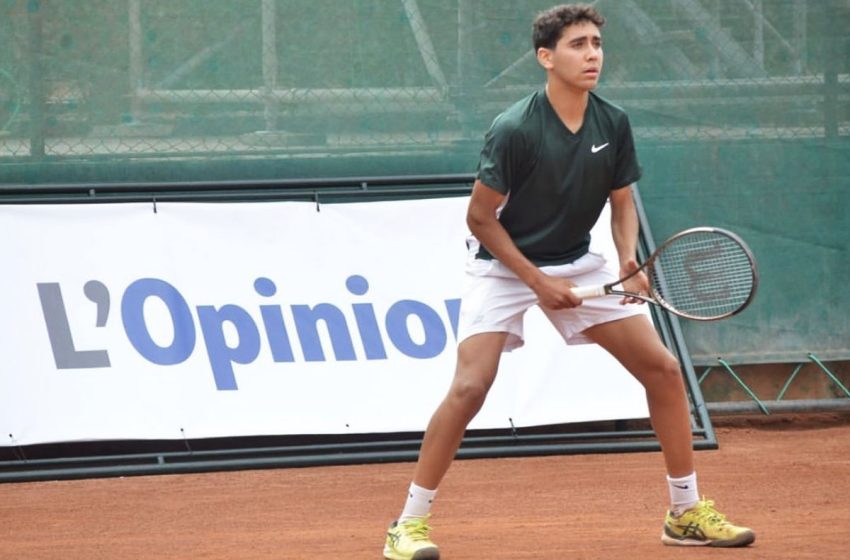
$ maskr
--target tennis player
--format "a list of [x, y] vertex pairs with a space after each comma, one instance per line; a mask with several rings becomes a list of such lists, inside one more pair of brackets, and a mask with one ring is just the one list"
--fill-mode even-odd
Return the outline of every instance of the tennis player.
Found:
[[[600, 255], [589, 252], [590, 231], [610, 199], [612, 236], [618, 254], [621, 277], [637, 269], [636, 248], [639, 225], [631, 188], [641, 175], [629, 121], [624, 111], [593, 93], [603, 67], [602, 16], [589, 5], [560, 5], [538, 15], [533, 24], [533, 42], [538, 62], [547, 72], [546, 86], [519, 101], [496, 118], [487, 132], [466, 217], [472, 236], [462, 301], [456, 374], [447, 394], [429, 422], [403, 511], [387, 532], [383, 557], [392, 560], [438, 560], [439, 549], [430, 539], [429, 513], [438, 488], [459, 447], [466, 427], [482, 406], [497, 372], [501, 353], [523, 345], [523, 315], [530, 306], [539, 305], [567, 344], [596, 343], [615, 357], [645, 388], [652, 425], [662, 448], [671, 503], [663, 523], [662, 542], [669, 545], [747, 546], [756, 539], [752, 530], [733, 525], [698, 493], [687, 398], [678, 360], [664, 346], [651, 322], [635, 304], [640, 300], [610, 296], [582, 301], [570, 292], [573, 286], [603, 284], [614, 280]], [[623, 289], [646, 294], [649, 280], [642, 272], [626, 282]]]

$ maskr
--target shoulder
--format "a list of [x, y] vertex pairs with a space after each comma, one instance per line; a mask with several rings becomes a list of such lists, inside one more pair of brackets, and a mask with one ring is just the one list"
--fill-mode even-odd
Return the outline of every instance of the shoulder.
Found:
[[590, 92], [589, 100], [594, 105], [596, 109], [604, 114], [617, 118], [627, 118], [626, 112], [622, 107], [599, 95], [594, 92]]
[[618, 129], [624, 126], [629, 126], [629, 119], [627, 113], [623, 108], [596, 94], [591, 91], [589, 101], [593, 106], [595, 111], [599, 118]]
[[513, 104], [497, 116], [492, 123], [490, 129], [490, 133], [512, 137], [520, 136], [526, 134], [534, 125], [539, 119], [535, 118], [541, 112], [540, 101], [540, 92], [534, 92]]

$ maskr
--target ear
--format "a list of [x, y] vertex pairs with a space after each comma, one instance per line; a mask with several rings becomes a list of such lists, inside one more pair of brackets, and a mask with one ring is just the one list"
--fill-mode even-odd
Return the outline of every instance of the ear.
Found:
[[538, 63], [545, 69], [549, 70], [553, 67], [552, 58], [553, 54], [552, 50], [544, 47], [540, 47], [542, 48], [538, 48], [536, 54]]

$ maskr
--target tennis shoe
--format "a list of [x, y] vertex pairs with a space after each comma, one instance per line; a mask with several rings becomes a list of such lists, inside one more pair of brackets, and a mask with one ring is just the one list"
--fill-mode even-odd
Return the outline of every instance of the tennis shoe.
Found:
[[400, 523], [396, 521], [391, 524], [388, 530], [383, 553], [385, 559], [392, 560], [439, 560], [439, 551], [436, 545], [430, 540], [429, 535], [431, 529], [427, 522], [430, 515], [424, 517], [411, 519]]
[[755, 535], [751, 529], [736, 526], [727, 521], [725, 516], [714, 508], [714, 502], [704, 498], [694, 506], [676, 517], [672, 512], [667, 512], [661, 539], [665, 545], [682, 546], [741, 547], [754, 543]]

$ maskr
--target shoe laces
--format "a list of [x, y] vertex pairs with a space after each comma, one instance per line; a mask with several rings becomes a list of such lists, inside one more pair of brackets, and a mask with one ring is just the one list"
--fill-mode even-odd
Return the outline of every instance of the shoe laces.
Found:
[[727, 523], [726, 516], [721, 513], [714, 508], [714, 501], [703, 498], [692, 510], [696, 518], [701, 521], [706, 521], [711, 523], [722, 524]]
[[417, 541], [428, 540], [429, 533], [432, 528], [426, 523], [430, 515], [420, 518], [416, 518], [403, 522], [404, 530], [405, 534], [413, 541]]

